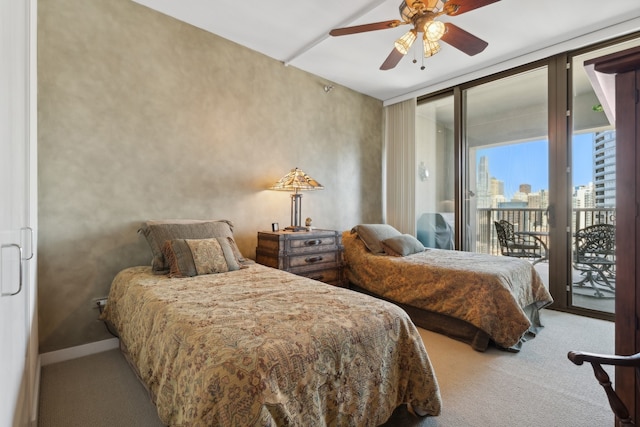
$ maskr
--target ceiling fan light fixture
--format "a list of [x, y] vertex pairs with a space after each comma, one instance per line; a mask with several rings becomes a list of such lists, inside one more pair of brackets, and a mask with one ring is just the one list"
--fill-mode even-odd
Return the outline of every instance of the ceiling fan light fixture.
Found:
[[433, 21], [433, 20], [424, 25], [424, 37], [428, 40], [434, 42], [440, 40], [443, 36], [445, 34], [446, 30], [445, 24], [440, 21]]
[[399, 12], [401, 17], [404, 22], [408, 22], [412, 20], [414, 16], [423, 14], [427, 12], [435, 14], [443, 10], [445, 6], [445, 1], [441, 0], [403, 0], [399, 7]]
[[431, 12], [438, 12], [443, 9], [445, 3], [441, 0], [427, 0], [422, 2], [426, 4], [426, 9]]
[[426, 34], [425, 32], [425, 37], [423, 37], [423, 49], [424, 57], [427, 58], [434, 55], [439, 52], [440, 48], [440, 46], [438, 42], [429, 40], [426, 38]]
[[406, 33], [399, 39], [395, 43], [395, 47], [402, 55], [406, 55], [417, 37], [417, 33], [414, 28]]

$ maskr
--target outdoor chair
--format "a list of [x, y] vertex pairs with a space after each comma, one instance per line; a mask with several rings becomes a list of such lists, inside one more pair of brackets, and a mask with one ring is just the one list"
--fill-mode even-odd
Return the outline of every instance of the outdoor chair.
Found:
[[580, 281], [573, 283], [579, 286], [589, 285], [593, 288], [597, 297], [604, 297], [602, 290], [615, 292], [615, 286], [611, 283], [611, 279], [615, 279], [615, 227], [610, 224], [596, 224], [578, 230], [575, 234], [574, 263], [574, 268], [582, 272], [584, 276]]
[[575, 365], [582, 365], [585, 361], [591, 364], [596, 378], [600, 384], [604, 389], [609, 401], [610, 407], [619, 421], [621, 426], [635, 426], [635, 423], [631, 417], [629, 411], [615, 391], [608, 375], [601, 365], [609, 365], [623, 367], [635, 368], [636, 377], [636, 381], [640, 381], [640, 353], [629, 356], [606, 355], [572, 351], [568, 353], [568, 357]]
[[547, 246], [539, 237], [533, 234], [520, 232], [515, 232], [513, 224], [505, 220], [500, 220], [494, 222], [502, 255], [505, 256], [530, 259], [534, 259], [533, 265], [542, 261], [548, 259], [547, 252]]

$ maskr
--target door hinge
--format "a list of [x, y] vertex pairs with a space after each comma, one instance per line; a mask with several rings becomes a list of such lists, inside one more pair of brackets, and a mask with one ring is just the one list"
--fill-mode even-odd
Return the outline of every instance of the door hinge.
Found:
[[569, 117], [571, 116], [571, 110], [567, 110], [566, 112], [566, 116]]

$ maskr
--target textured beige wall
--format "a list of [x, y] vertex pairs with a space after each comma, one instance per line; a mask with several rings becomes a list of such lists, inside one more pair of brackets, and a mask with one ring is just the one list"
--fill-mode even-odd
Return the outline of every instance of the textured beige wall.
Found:
[[150, 250], [135, 232], [143, 220], [153, 218], [224, 218], [234, 220], [238, 244], [247, 257], [254, 257], [257, 231], [269, 228], [271, 223], [289, 224], [289, 194], [265, 189], [290, 169], [299, 166], [327, 188], [303, 194], [303, 217], [312, 216], [315, 226], [344, 230], [359, 222], [381, 221], [382, 102], [339, 86], [327, 94], [323, 89], [326, 81], [148, 9], [128, 0], [40, 0], [38, 37], [39, 185], [39, 302], [40, 352], [46, 352], [109, 338], [92, 305], [93, 299], [107, 295], [112, 277], [123, 267], [150, 263]]

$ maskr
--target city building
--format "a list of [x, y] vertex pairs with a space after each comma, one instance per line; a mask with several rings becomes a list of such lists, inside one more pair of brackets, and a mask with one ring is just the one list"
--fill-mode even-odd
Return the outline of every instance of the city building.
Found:
[[616, 197], [616, 181], [615, 177], [616, 171], [616, 157], [615, 159], [616, 133], [613, 129], [608, 131], [595, 132], [593, 138], [593, 156], [594, 160], [593, 171], [595, 190], [595, 207], [615, 207]]

